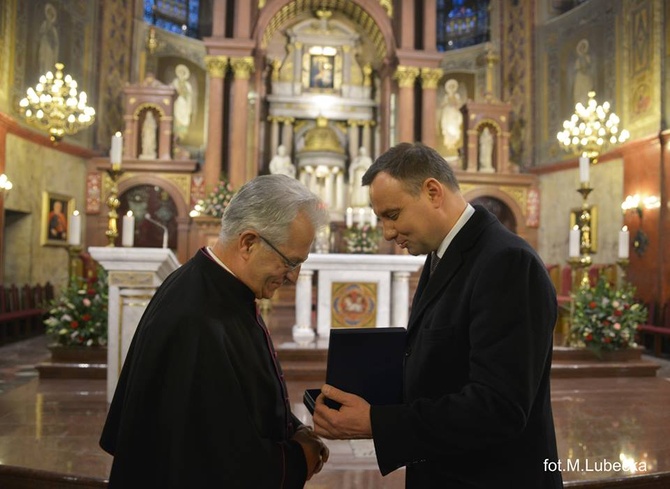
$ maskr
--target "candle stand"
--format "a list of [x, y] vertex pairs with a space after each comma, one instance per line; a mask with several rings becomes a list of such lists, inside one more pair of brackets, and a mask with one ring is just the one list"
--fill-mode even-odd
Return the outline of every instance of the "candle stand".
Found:
[[115, 241], [118, 236], [118, 225], [117, 227], [118, 215], [117, 210], [120, 205], [120, 202], [118, 198], [118, 187], [117, 182], [123, 172], [120, 168], [120, 164], [112, 164], [112, 167], [106, 171], [112, 182], [107, 200], [106, 202], [109, 209], [108, 216], [108, 226], [105, 234], [108, 239], [108, 247], [115, 247]]

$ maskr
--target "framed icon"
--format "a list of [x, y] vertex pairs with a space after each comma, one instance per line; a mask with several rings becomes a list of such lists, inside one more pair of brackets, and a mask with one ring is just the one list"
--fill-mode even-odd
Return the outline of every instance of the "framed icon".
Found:
[[41, 245], [46, 246], [67, 246], [68, 242], [69, 219], [75, 209], [75, 199], [70, 196], [47, 192], [43, 192], [41, 227]]

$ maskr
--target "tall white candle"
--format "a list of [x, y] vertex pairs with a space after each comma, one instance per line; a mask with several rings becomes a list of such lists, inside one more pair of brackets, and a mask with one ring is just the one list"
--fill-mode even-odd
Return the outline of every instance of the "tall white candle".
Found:
[[350, 207], [346, 209], [345, 219], [347, 228], [351, 228], [353, 225], [353, 209]]
[[122, 246], [127, 247], [133, 247], [134, 243], [135, 218], [133, 215], [132, 211], [128, 211], [124, 217], [123, 215], [122, 228]]
[[569, 257], [578, 257], [580, 254], [580, 232], [579, 228], [576, 224], [570, 231], [569, 238]]
[[120, 169], [122, 161], [122, 152], [123, 140], [121, 132], [116, 132], [114, 136], [113, 135], [111, 141], [110, 158], [110, 162], [113, 168], [117, 170]]
[[624, 259], [629, 258], [629, 242], [630, 234], [628, 230], [627, 226], [623, 226], [619, 234], [619, 246], [618, 257]]
[[585, 183], [589, 182], [590, 175], [589, 174], [589, 168], [590, 162], [588, 157], [579, 157], [580, 182]]
[[74, 246], [79, 246], [81, 243], [81, 215], [76, 209], [70, 217], [69, 229], [68, 236], [68, 244]]
[[359, 227], [363, 227], [365, 223], [365, 209], [361, 208], [360, 208], [358, 210], [358, 223]]

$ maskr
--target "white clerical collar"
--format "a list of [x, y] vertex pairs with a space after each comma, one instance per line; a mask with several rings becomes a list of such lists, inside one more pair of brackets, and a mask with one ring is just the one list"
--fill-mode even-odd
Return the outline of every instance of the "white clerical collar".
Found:
[[231, 274], [236, 277], [237, 277], [235, 273], [219, 259], [219, 257], [215, 254], [211, 248], [211, 247], [208, 246], [205, 248], [210, 257], [219, 265]]
[[457, 234], [463, 227], [470, 218], [475, 212], [474, 207], [468, 203], [465, 208], [461, 215], [452, 228], [443, 240], [438, 249], [436, 254], [441, 259], [447, 248]]

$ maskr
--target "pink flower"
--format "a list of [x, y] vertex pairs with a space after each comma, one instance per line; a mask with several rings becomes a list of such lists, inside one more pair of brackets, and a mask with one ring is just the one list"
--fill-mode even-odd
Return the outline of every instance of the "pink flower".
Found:
[[616, 330], [620, 330], [621, 328], [621, 327], [620, 323], [614, 323], [613, 328]]

